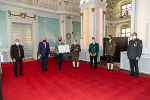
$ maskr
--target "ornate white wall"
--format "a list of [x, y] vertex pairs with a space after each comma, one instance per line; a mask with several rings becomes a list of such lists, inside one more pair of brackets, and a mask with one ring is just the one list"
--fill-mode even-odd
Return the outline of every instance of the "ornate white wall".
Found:
[[149, 12], [150, 10], [150, 5], [149, 7], [150, 1], [150, 0], [132, 0], [132, 5], [133, 5], [132, 9], [133, 7], [131, 22], [132, 20], [131, 25], [131, 29], [133, 33], [134, 31], [137, 32], [138, 36], [143, 42], [143, 53], [146, 54], [150, 54], [150, 16], [149, 18], [150, 14]]
[[82, 50], [80, 56], [80, 60], [89, 61], [89, 57], [88, 48], [89, 45], [92, 41], [92, 37], [95, 37], [97, 43], [99, 43], [100, 47], [100, 53], [98, 57], [98, 61], [100, 57], [103, 53], [103, 38], [105, 35], [105, 16], [102, 12], [106, 10], [106, 1], [102, 2], [98, 0], [87, 0], [87, 2], [81, 3], [80, 7], [81, 9], [80, 16], [81, 14], [81, 38], [80, 43], [81, 41], [81, 46]]
[[[39, 16], [43, 17], [52, 18], [60, 19], [60, 33], [63, 38], [63, 39], [66, 43], [66, 32], [72, 33], [73, 31], [72, 27], [73, 27], [72, 21], [80, 21], [80, 17], [79, 13], [71, 11], [62, 10], [56, 9], [58, 10], [52, 9], [50, 9], [38, 6], [33, 4], [23, 3], [21, 2], [26, 0], [21, 0], [18, 2], [19, 0], [0, 0], [0, 10], [5, 11], [6, 11], [7, 15], [6, 13], [7, 19], [6, 17], [7, 25], [7, 31], [9, 41], [8, 48], [2, 49], [0, 49], [0, 52], [5, 52], [7, 56], [7, 60], [4, 62], [8, 62], [11, 61], [9, 54], [11, 42], [11, 30], [12, 22], [26, 23], [31, 24], [32, 24], [32, 31], [33, 29], [32, 35], [34, 38], [32, 39], [33, 43], [33, 58], [36, 59], [36, 52], [38, 48], [39, 37], [38, 34], [39, 34], [38, 27], [38, 19], [37, 17]], [[27, 13], [27, 15], [32, 16], [36, 15], [36, 20], [28, 18], [13, 17], [10, 17], [8, 13], [8, 10], [12, 10], [10, 11], [14, 14], [19, 14], [21, 12]], [[20, 9], [22, 8], [26, 8], [26, 10], [24, 11]], [[52, 1], [55, 2], [55, 0]], [[74, 3], [74, 1], [71, 2]], [[34, 1], [36, 0], [32, 0]], [[63, 20], [63, 24], [62, 22]]]

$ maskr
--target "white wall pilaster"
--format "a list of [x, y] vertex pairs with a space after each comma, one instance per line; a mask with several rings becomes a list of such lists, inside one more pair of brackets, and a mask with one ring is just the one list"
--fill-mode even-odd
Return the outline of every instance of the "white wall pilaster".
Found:
[[135, 32], [133, 31], [137, 32], [138, 36], [138, 38], [140, 38], [143, 42], [143, 54], [149, 54], [150, 57], [150, 16], [149, 18], [150, 14], [149, 12], [150, 10], [150, 5], [149, 7], [150, 1], [150, 0], [132, 0], [132, 5], [133, 9], [132, 9], [133, 11], [132, 12], [133, 14], [131, 18], [131, 32]]
[[[88, 53], [87, 51], [88, 47], [87, 45], [88, 43], [89, 42], [89, 45], [92, 41], [92, 37], [95, 37], [97, 43], [100, 43], [100, 52], [102, 55], [102, 48], [101, 50], [102, 46], [101, 48], [103, 40], [103, 39], [105, 32], [105, 26], [104, 22], [105, 18], [103, 18], [103, 12], [106, 8], [106, 1], [102, 2], [98, 0], [89, 0], [89, 1], [80, 5], [81, 11], [84, 12], [83, 14], [85, 13], [87, 14], [82, 16], [84, 17], [82, 18], [81, 16], [81, 29], [82, 31], [80, 32], [83, 32], [82, 35], [83, 38], [86, 38], [85, 36], [86, 34], [87, 36], [87, 39], [83, 39], [82, 38], [82, 43], [81, 41], [84, 50], [81, 53], [81, 57], [83, 53], [84, 57], [82, 58], [80, 57], [81, 60], [86, 60], [87, 62], [87, 58], [89, 58], [87, 53]], [[89, 24], [89, 29], [86, 26], [84, 29], [84, 25], [86, 25]], [[89, 11], [89, 13], [86, 13], [87, 11], [87, 7]], [[84, 18], [88, 19], [87, 21], [85, 20], [83, 20]], [[85, 30], [87, 32], [85, 35]], [[88, 39], [90, 41], [87, 41], [87, 40]], [[83, 22], [82, 24], [82, 19], [83, 21]], [[86, 22], [90, 21], [89, 22], [89, 23]], [[87, 18], [89, 17], [89, 19]], [[86, 45], [84, 45], [85, 43]], [[88, 32], [89, 31], [89, 34]], [[99, 57], [98, 58], [99, 60]]]
[[131, 33], [135, 32], [136, 28], [135, 24], [136, 12], [136, 0], [132, 0], [132, 5], [131, 18], [132, 19], [131, 22]]

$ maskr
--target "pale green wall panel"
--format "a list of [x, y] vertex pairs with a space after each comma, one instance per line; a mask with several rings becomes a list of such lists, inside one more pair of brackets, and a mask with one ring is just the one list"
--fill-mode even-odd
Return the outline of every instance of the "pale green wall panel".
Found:
[[78, 43], [80, 43], [81, 35], [81, 23], [79, 22], [74, 21], [73, 24], [73, 38], [74, 40], [78, 40]]
[[42, 17], [39, 16], [38, 19], [38, 24], [39, 28], [38, 26], [39, 30], [39, 41], [42, 41], [42, 38], [45, 37], [46, 37], [48, 42], [49, 42], [51, 47], [54, 47], [55, 43], [57, 40], [57, 39], [60, 35], [60, 24], [59, 19], [50, 18]]
[[1, 11], [0, 9], [0, 49], [7, 48], [8, 48], [8, 40], [7, 29], [6, 16], [6, 12], [5, 11]]

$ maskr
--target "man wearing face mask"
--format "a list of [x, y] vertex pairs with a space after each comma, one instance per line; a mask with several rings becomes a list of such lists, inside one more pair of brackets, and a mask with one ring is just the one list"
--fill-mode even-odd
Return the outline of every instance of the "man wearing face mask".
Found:
[[92, 37], [92, 42], [89, 46], [90, 60], [90, 69], [92, 69], [93, 61], [94, 58], [94, 69], [97, 70], [97, 59], [99, 51], [99, 44], [95, 42], [95, 37]]
[[19, 75], [25, 75], [23, 74], [22, 73], [22, 63], [24, 60], [24, 52], [23, 47], [24, 46], [20, 45], [19, 41], [20, 43], [19, 39], [16, 39], [15, 42], [15, 44], [11, 46], [10, 53], [10, 55], [13, 61], [13, 64], [15, 77], [18, 77], [17, 68], [18, 62], [19, 64]]
[[56, 42], [55, 47], [56, 54], [57, 58], [58, 70], [60, 71], [62, 68], [63, 70], [62, 66], [63, 54], [61, 53], [59, 53], [58, 46], [63, 45], [65, 44], [62, 42], [62, 37], [59, 37], [58, 40], [58, 42]]
[[81, 50], [80, 46], [81, 45], [77, 44], [77, 40], [74, 40], [74, 44], [71, 45], [71, 54], [72, 58], [73, 68], [71, 69], [75, 69], [75, 60], [77, 63], [77, 71], [79, 68], [79, 53]]
[[47, 41], [48, 40], [44, 37], [42, 42], [39, 43], [38, 50], [39, 55], [41, 64], [41, 70], [42, 72], [47, 71], [48, 71], [47, 66], [47, 60], [50, 55], [50, 50], [49, 43], [45, 41]]
[[[138, 62], [140, 59], [142, 53], [142, 49], [143, 45], [142, 44], [142, 40], [138, 39], [137, 37], [137, 33], [133, 32], [135, 33], [132, 33], [131, 37], [132, 35], [132, 40], [129, 41], [129, 43], [127, 53], [127, 58], [129, 59], [131, 72], [130, 72], [129, 76], [135, 76], [133, 77], [138, 78], [139, 75]], [[135, 72], [134, 74], [134, 70], [135, 68]]]
[[110, 64], [111, 66], [111, 72], [113, 72], [113, 68], [114, 56], [116, 48], [116, 42], [113, 40], [111, 35], [108, 35], [108, 39], [105, 43], [105, 54], [107, 62], [107, 70], [105, 71], [110, 71]]

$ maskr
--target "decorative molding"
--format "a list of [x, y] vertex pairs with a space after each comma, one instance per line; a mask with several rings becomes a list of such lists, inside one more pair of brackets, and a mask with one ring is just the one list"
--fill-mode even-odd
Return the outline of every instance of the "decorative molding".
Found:
[[106, 15], [108, 13], [105, 11], [103, 11], [103, 14]]
[[59, 5], [60, 7], [62, 4], [60, 0]]
[[7, 8], [9, 6], [20, 7], [24, 7], [28, 9], [29, 10], [35, 10], [42, 11], [50, 13], [59, 14], [69, 14], [73, 15], [77, 16], [75, 15], [79, 16], [80, 12], [79, 4], [77, 3], [75, 2], [77, 1], [72, 2], [72, 0], [69, 5], [69, 6], [66, 7], [64, 3], [65, 2], [62, 2], [64, 0], [59, 1], [61, 2], [61, 5], [60, 7], [59, 4], [58, 0], [38, 0], [38, 5], [37, 2], [34, 0], [33, 0], [32, 4], [28, 3], [28, 0], [0, 0], [0, 9], [1, 7], [1, 6], [6, 5], [5, 8]]
[[[101, 8], [105, 10], [107, 5], [107, 3], [99, 1], [95, 0], [97, 1], [94, 1], [90, 2], [90, 1], [82, 4], [81, 6], [80, 4], [80, 8], [82, 12], [85, 8], [90, 8], [91, 6], [92, 5], [92, 8], [96, 7], [95, 8], [99, 7], [97, 8]], [[96, 5], [94, 7], [93, 7], [93, 5]], [[97, 4], [95, 4], [95, 3], [96, 3]]]
[[71, 17], [69, 16], [65, 17], [68, 19], [71, 19]]
[[64, 20], [62, 20], [61, 23], [64, 23]]
[[80, 16], [83, 16], [83, 13], [80, 13]]
[[91, 8], [92, 12], [96, 11], [95, 10], [95, 8]]
[[36, 20], [36, 15], [32, 16], [34, 17], [27, 15], [27, 13], [20, 12], [20, 14], [12, 14], [10, 10], [8, 10], [8, 14], [11, 16], [17, 16], [23, 18], [32, 18]]

